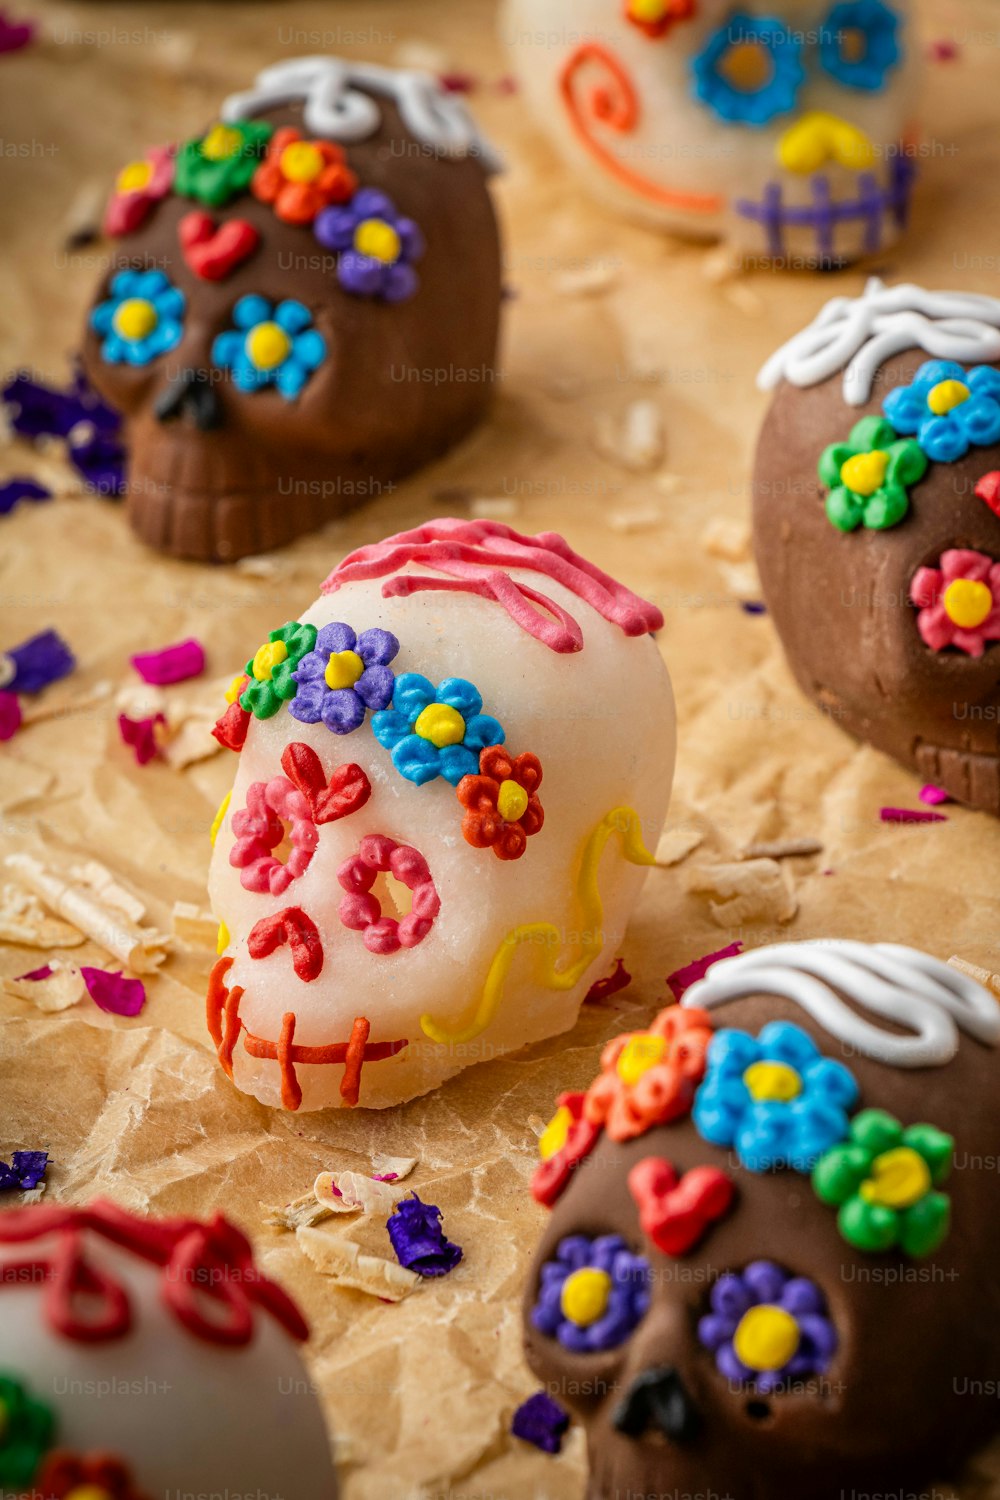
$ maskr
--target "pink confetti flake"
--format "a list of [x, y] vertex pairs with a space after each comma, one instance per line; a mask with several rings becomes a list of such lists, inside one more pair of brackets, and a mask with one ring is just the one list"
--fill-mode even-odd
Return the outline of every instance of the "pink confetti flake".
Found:
[[889, 807], [882, 807], [880, 811], [880, 818], [883, 823], [894, 824], [909, 824], [932, 823], [948, 821], [947, 815], [936, 812], [912, 809]]
[[936, 806], [952, 802], [952, 797], [942, 788], [932, 784], [926, 784], [919, 790], [919, 799], [928, 806]]
[[729, 945], [697, 959], [668, 976], [666, 982], [678, 1003], [688, 988], [704, 977], [708, 970], [716, 961], [740, 954], [744, 945], [738, 940]]
[[146, 992], [142, 980], [124, 977], [120, 971], [113, 972], [91, 967], [81, 967], [80, 971], [89, 994], [99, 1008], [106, 1012], [120, 1016], [133, 1017], [142, 1012], [146, 999]]
[[11, 739], [21, 726], [22, 714], [19, 700], [16, 694], [0, 690], [0, 742]]
[[157, 726], [166, 726], [166, 720], [163, 714], [140, 720], [133, 720], [121, 713], [118, 719], [119, 733], [124, 744], [133, 749], [137, 763], [142, 766], [161, 754], [156, 732]]
[[632, 977], [625, 967], [623, 959], [619, 957], [615, 963], [615, 967], [612, 973], [594, 982], [589, 989], [585, 997], [584, 1003], [603, 1000], [625, 989], [631, 984]]
[[147, 684], [158, 686], [165, 686], [181, 682], [201, 674], [205, 668], [205, 652], [200, 642], [193, 637], [179, 643], [153, 651], [133, 655], [130, 659], [131, 664]]

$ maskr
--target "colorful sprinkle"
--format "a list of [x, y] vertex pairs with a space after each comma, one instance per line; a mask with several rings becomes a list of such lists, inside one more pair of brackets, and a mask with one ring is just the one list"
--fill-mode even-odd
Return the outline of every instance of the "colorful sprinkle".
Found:
[[608, 975], [595, 981], [588, 990], [584, 998], [584, 1003], [600, 1002], [627, 988], [632, 983], [632, 976], [626, 968], [623, 959], [620, 957], [616, 959], [613, 971]]
[[948, 821], [947, 815], [930, 811], [885, 806], [880, 809], [880, 819], [883, 823], [894, 824], [924, 824]]
[[561, 1450], [563, 1437], [568, 1429], [570, 1420], [569, 1415], [556, 1400], [543, 1390], [531, 1396], [516, 1409], [512, 1420], [511, 1431], [513, 1435], [550, 1454], [558, 1454]]
[[949, 803], [953, 800], [949, 793], [942, 788], [932, 784], [924, 784], [918, 794], [921, 801], [930, 806], [936, 806]]
[[52, 628], [30, 638], [0, 655], [0, 686], [20, 694], [34, 694], [71, 673], [77, 666], [76, 659], [66, 641]]
[[153, 651], [135, 654], [130, 659], [131, 664], [146, 683], [158, 686], [175, 684], [200, 675], [205, 669], [205, 652], [200, 642], [192, 637], [179, 643]]

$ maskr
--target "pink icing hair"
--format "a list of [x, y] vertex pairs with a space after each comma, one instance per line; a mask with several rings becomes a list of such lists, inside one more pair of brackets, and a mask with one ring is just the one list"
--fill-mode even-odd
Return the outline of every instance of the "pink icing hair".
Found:
[[[511, 578], [508, 569], [528, 570], [548, 576], [633, 638], [663, 627], [663, 613], [574, 551], [560, 534], [547, 531], [530, 537], [494, 520], [468, 522], [446, 517], [353, 551], [333, 571], [322, 586], [322, 593], [333, 593], [349, 582], [387, 577], [381, 592], [385, 598], [432, 590], [466, 592], [497, 601], [523, 630], [560, 654], [583, 649], [583, 633], [576, 619], [548, 596]], [[423, 564], [442, 577], [398, 572], [409, 564]]]

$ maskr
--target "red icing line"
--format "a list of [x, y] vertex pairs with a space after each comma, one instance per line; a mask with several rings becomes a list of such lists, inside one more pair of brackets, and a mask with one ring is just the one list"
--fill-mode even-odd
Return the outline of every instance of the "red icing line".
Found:
[[304, 982], [311, 982], [321, 973], [324, 961], [323, 945], [316, 924], [300, 907], [290, 907], [259, 920], [251, 930], [248, 940], [248, 951], [251, 958], [258, 959], [268, 956], [281, 946], [287, 943], [291, 949], [294, 972]]
[[279, 1065], [281, 1082], [281, 1094], [283, 1107], [292, 1112], [297, 1111], [301, 1104], [302, 1094], [293, 1063], [292, 1056], [296, 1018], [294, 1012], [287, 1012], [283, 1017], [280, 1035], [276, 1050], [276, 1059]]
[[[252, 1248], [245, 1236], [219, 1213], [204, 1222], [189, 1218], [143, 1219], [106, 1200], [97, 1200], [86, 1208], [42, 1204], [0, 1214], [0, 1244], [26, 1244], [54, 1235], [58, 1240], [51, 1253], [28, 1260], [0, 1262], [0, 1286], [25, 1285], [24, 1272], [28, 1269], [47, 1280], [43, 1312], [55, 1332], [79, 1342], [105, 1341], [124, 1336], [133, 1324], [128, 1292], [110, 1273], [87, 1262], [82, 1248], [86, 1230], [165, 1270], [160, 1293], [169, 1310], [192, 1334], [208, 1342], [233, 1346], [246, 1345], [253, 1336], [252, 1304], [267, 1310], [297, 1341], [308, 1338], [308, 1325], [292, 1298], [255, 1268]], [[206, 1316], [205, 1299], [225, 1316]]]
[[340, 1087], [341, 1096], [349, 1107], [356, 1106], [359, 1098], [361, 1074], [364, 1058], [365, 1048], [370, 1032], [370, 1024], [366, 1017], [357, 1017], [354, 1022], [348, 1047], [344, 1073]]
[[[273, 1042], [255, 1035], [243, 1027], [244, 1045], [248, 1055], [261, 1059], [277, 1061], [282, 1071], [282, 1098], [285, 1108], [294, 1111], [301, 1105], [301, 1092], [295, 1072], [295, 1065], [344, 1064], [345, 1072], [340, 1089], [341, 1095], [349, 1106], [357, 1105], [361, 1070], [364, 1063], [382, 1061], [396, 1055], [408, 1046], [408, 1040], [372, 1043], [367, 1041], [371, 1024], [364, 1018], [356, 1018], [349, 1042], [307, 1046], [294, 1043], [295, 1016], [290, 1012], [284, 1016], [279, 1042]], [[290, 1100], [298, 1096], [296, 1103], [286, 1102], [286, 1092]]]
[[616, 961], [614, 970], [608, 975], [594, 982], [589, 989], [584, 999], [584, 1003], [602, 1000], [625, 989], [630, 985], [632, 977], [625, 967], [623, 958], [619, 957]]
[[[435, 579], [406, 574], [383, 586], [383, 596], [404, 595], [425, 589], [455, 589], [495, 599], [522, 629], [555, 651], [564, 654], [581, 650], [584, 640], [578, 623], [551, 600], [509, 577], [509, 569], [540, 572], [561, 585], [631, 637], [638, 636], [663, 627], [663, 613], [576, 553], [562, 537], [549, 531], [528, 537], [495, 520], [470, 522], [452, 518], [434, 521], [350, 553], [327, 578], [321, 591], [330, 594], [349, 582], [388, 577], [413, 564], [427, 565], [447, 578]], [[541, 614], [534, 604], [542, 604], [551, 617]]]
[[242, 987], [236, 986], [230, 991], [224, 979], [233, 963], [232, 957], [223, 957], [218, 960], [211, 971], [206, 1002], [206, 1017], [209, 1032], [216, 1047], [219, 1062], [228, 1076], [232, 1079], [232, 1056], [240, 1031], [239, 1006], [244, 992]]

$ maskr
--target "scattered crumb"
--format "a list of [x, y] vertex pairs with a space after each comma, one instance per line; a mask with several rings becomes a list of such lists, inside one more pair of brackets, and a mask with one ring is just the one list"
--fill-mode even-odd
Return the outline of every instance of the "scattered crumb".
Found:
[[626, 534], [659, 528], [663, 523], [663, 513], [656, 504], [614, 510], [608, 513], [606, 519], [610, 528], [619, 533]]
[[703, 549], [708, 555], [733, 563], [744, 563], [751, 557], [751, 529], [747, 521], [723, 517], [718, 517], [709, 522], [702, 533], [701, 542]]
[[320, 1272], [331, 1277], [338, 1286], [353, 1289], [389, 1302], [399, 1302], [420, 1284], [420, 1276], [389, 1260], [363, 1253], [354, 1243], [329, 1231], [303, 1225], [295, 1230], [297, 1242], [305, 1255]]
[[738, 310], [752, 317], [760, 316], [764, 310], [764, 304], [759, 294], [743, 283], [738, 281], [734, 281], [727, 284], [724, 288], [724, 295], [727, 301]]
[[735, 928], [747, 923], [766, 922], [786, 923], [794, 917], [798, 909], [798, 903], [785, 869], [776, 859], [758, 858], [745, 861], [695, 865], [684, 875], [684, 888], [689, 892], [713, 895], [721, 899], [709, 903], [712, 918], [720, 928]]
[[649, 398], [635, 401], [629, 405], [620, 421], [605, 412], [599, 416], [594, 431], [594, 445], [601, 456], [633, 472], [646, 473], [656, 469], [662, 461], [665, 453], [665, 437], [662, 413], [658, 404]]
[[673, 495], [683, 484], [682, 476], [668, 472], [661, 472], [653, 477], [652, 482], [653, 486], [664, 495]]
[[662, 833], [655, 852], [655, 863], [659, 866], [670, 867], [678, 864], [703, 843], [706, 831], [689, 826], [680, 825], [675, 827], [669, 827]]
[[761, 859], [779, 860], [783, 858], [813, 855], [821, 853], [824, 846], [819, 839], [808, 837], [755, 843], [746, 847], [741, 855], [744, 860]]
[[520, 512], [520, 504], [512, 498], [496, 497], [477, 497], [469, 501], [469, 512], [472, 517], [478, 519], [489, 519], [508, 520], [517, 516]]
[[605, 292], [617, 282], [619, 267], [610, 260], [595, 260], [582, 267], [570, 269], [553, 275], [552, 280], [553, 287], [562, 295], [571, 296], [595, 296]]

